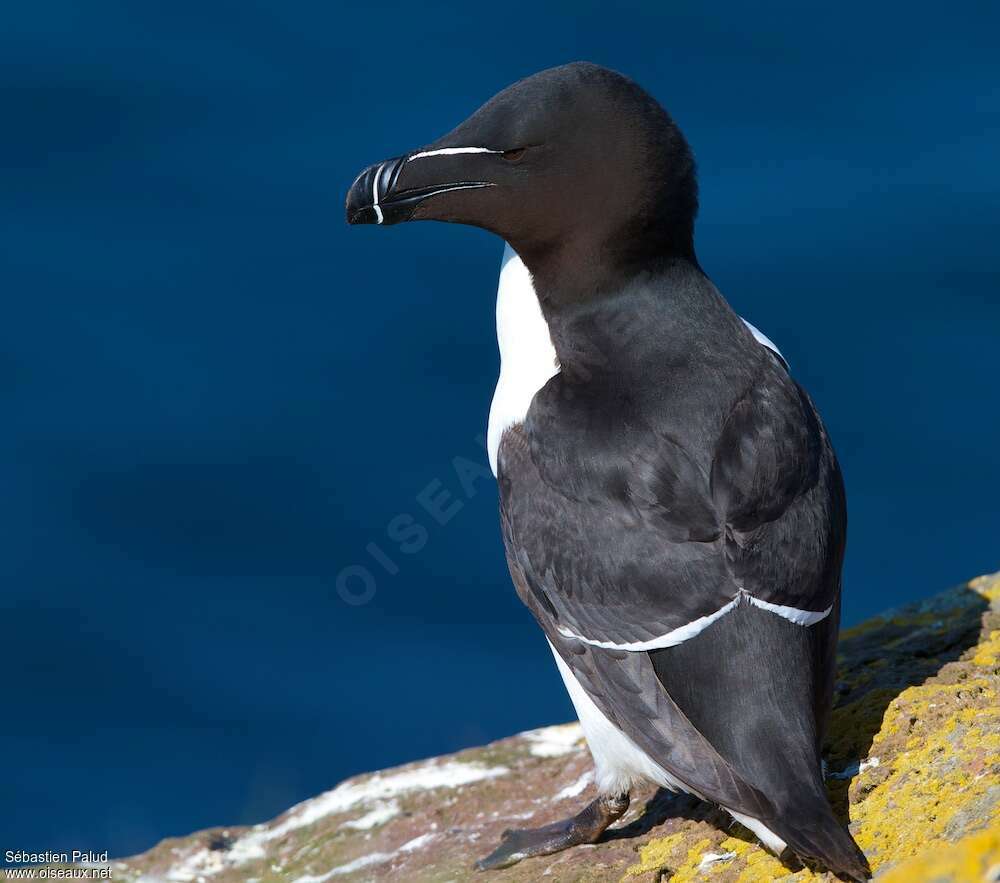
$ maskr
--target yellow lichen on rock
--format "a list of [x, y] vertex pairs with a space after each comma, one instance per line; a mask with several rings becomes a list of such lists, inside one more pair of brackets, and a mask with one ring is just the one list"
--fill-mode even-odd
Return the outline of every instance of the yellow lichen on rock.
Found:
[[690, 883], [698, 877], [702, 861], [705, 855], [709, 853], [712, 841], [706, 838], [699, 841], [688, 849], [685, 859], [680, 866], [676, 869], [672, 878], [677, 883]]
[[[981, 642], [973, 658], [973, 662], [977, 665], [986, 666], [996, 666], [1000, 660], [1000, 629], [994, 629], [989, 635], [988, 639]], [[1000, 577], [993, 575], [980, 577], [971, 581], [968, 587], [989, 601], [1000, 604]]]
[[627, 869], [622, 879], [625, 880], [630, 877], [637, 877], [650, 872], [656, 872], [669, 866], [675, 852], [686, 836], [683, 832], [652, 840], [640, 849], [639, 856], [639, 862]]
[[852, 758], [859, 759], [866, 752], [871, 733], [878, 731], [882, 723], [884, 711], [888, 703], [895, 698], [896, 693], [890, 689], [872, 689], [859, 699], [835, 709], [831, 718], [830, 733], [827, 738], [827, 749], [834, 757]]
[[[957, 813], [966, 813], [997, 787], [995, 778], [984, 774], [983, 752], [1000, 726], [998, 709], [984, 706], [995, 701], [996, 694], [984, 684], [964, 682], [960, 685], [928, 685], [909, 688], [891, 703], [870, 752], [877, 757], [889, 741], [902, 742], [902, 750], [896, 753], [882, 782], [865, 795], [865, 772], [852, 783], [852, 790], [863, 797], [851, 807], [852, 830], [859, 845], [867, 854], [873, 870], [911, 858], [927, 847], [951, 842], [950, 829]], [[954, 709], [947, 723], [933, 729], [921, 725], [924, 721], [936, 719], [931, 706]], [[966, 698], [982, 700], [969, 707], [961, 707]]]
[[776, 880], [791, 881], [806, 881], [818, 879], [816, 875], [807, 869], [793, 873], [774, 856], [762, 847], [750, 846], [744, 853], [745, 865], [736, 878], [737, 883], [772, 883]]
[[995, 630], [991, 632], [988, 640], [982, 643], [977, 649], [977, 651], [972, 660], [974, 664], [982, 666], [993, 666], [997, 665], [1000, 658], [1000, 630]]
[[978, 577], [972, 580], [968, 584], [969, 588], [989, 601], [1000, 601], [1000, 574], [991, 574]]
[[968, 835], [957, 842], [946, 846], [937, 845], [925, 850], [915, 857], [891, 870], [879, 878], [880, 883], [913, 883], [917, 881], [954, 881], [958, 883], [992, 883], [1000, 878], [1000, 824], [991, 828]]
[[[851, 828], [876, 873], [886, 872], [886, 879], [913, 881], [936, 879], [928, 864], [938, 856], [948, 856], [954, 867], [940, 877], [945, 880], [980, 880], [982, 875], [968, 876], [953, 863], [974, 848], [982, 852], [993, 839], [989, 832], [965, 833], [990, 822], [1000, 801], [1000, 714], [996, 663], [1000, 648], [1000, 630], [992, 629], [959, 660], [947, 664], [923, 683], [905, 689], [890, 703], [868, 754], [883, 758], [878, 767], [863, 771], [851, 782]], [[994, 576], [971, 581], [969, 588], [995, 605], [1000, 598], [1000, 579]]]
[[704, 880], [733, 881], [737, 883], [773, 883], [776, 879], [792, 883], [828, 879], [828, 875], [816, 875], [806, 869], [794, 873], [774, 856], [756, 844], [742, 826], [738, 826], [748, 839], [728, 836], [716, 843], [717, 838], [703, 838], [683, 851], [686, 839], [682, 833], [655, 839], [640, 850], [640, 861], [627, 870], [621, 881], [625, 883], [647, 874], [660, 874], [663, 881], [674, 883], [691, 883]]

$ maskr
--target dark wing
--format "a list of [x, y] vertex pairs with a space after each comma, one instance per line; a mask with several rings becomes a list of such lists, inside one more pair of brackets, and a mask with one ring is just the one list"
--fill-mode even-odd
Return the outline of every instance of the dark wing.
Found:
[[735, 581], [754, 597], [775, 604], [819, 613], [833, 606], [839, 587], [839, 577], [846, 532], [846, 509], [841, 476], [829, 440], [808, 395], [787, 375], [783, 383], [754, 385], [730, 412], [719, 438], [711, 468], [711, 499], [725, 522], [727, 563]]
[[[723, 608], [743, 591], [765, 602], [817, 613], [827, 610], [836, 598], [843, 531], [843, 502], [835, 460], [821, 425], [808, 398], [774, 359], [763, 359], [743, 395], [718, 418], [677, 424], [669, 412], [662, 417], [624, 401], [611, 411], [606, 401], [567, 400], [557, 377], [535, 398], [524, 430], [506, 433], [501, 448], [501, 498], [510, 526], [510, 549], [537, 603], [548, 612], [556, 628], [606, 646], [649, 643]], [[510, 478], [523, 491], [509, 494]]]
[[[807, 398], [776, 362], [767, 359], [746, 391], [716, 423], [714, 445], [698, 445], [698, 421], [686, 428], [670, 424], [668, 417], [652, 427], [628, 408], [610, 415], [605, 401], [590, 411], [588, 402], [574, 400], [569, 416], [555, 379], [534, 401], [526, 429], [507, 432], [501, 448], [501, 511], [509, 564], [518, 592], [537, 617], [551, 642], [602, 712], [690, 790], [734, 810], [763, 820], [774, 816], [767, 779], [755, 782], [751, 768], [691, 721], [697, 702], [683, 708], [665, 685], [649, 652], [618, 649], [653, 640], [721, 609], [745, 591], [770, 603], [814, 611], [826, 610], [837, 598], [843, 530], [839, 472], [822, 428]], [[804, 650], [817, 658], [804, 669], [814, 691], [825, 651]], [[818, 721], [809, 721], [811, 755], [816, 750]], [[562, 447], [552, 444], [552, 424], [560, 427]], [[547, 410], [559, 408], [558, 418], [546, 425]], [[769, 613], [765, 616], [796, 629], [801, 628]], [[711, 452], [702, 461], [690, 451], [701, 449]], [[725, 646], [713, 651], [725, 658]]]

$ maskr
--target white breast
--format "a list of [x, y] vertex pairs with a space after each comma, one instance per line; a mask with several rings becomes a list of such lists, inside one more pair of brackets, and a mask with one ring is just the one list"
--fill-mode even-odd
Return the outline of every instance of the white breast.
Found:
[[[505, 244], [499, 279], [496, 308], [497, 336], [501, 362], [500, 371], [490, 410], [487, 434], [487, 446], [491, 469], [496, 477], [499, 446], [503, 432], [511, 426], [523, 421], [534, 396], [559, 370], [558, 359], [528, 271], [523, 262], [510, 246]], [[743, 320], [758, 341], [785, 360], [773, 342], [747, 321]]]
[[493, 474], [497, 474], [498, 451], [502, 434], [510, 426], [523, 421], [534, 396], [559, 369], [557, 357], [528, 271], [521, 259], [509, 245], [505, 245], [499, 280], [496, 308], [497, 336], [501, 362], [499, 376], [490, 411], [487, 435], [488, 454]]

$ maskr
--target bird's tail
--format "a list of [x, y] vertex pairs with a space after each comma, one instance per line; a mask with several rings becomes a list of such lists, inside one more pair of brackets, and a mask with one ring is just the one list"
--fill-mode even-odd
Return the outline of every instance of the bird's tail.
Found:
[[871, 872], [867, 859], [850, 834], [834, 815], [825, 794], [816, 794], [806, 805], [798, 804], [793, 810], [767, 822], [768, 827], [786, 842], [789, 848], [802, 860], [818, 862], [830, 871], [841, 877], [861, 883], [871, 878]]

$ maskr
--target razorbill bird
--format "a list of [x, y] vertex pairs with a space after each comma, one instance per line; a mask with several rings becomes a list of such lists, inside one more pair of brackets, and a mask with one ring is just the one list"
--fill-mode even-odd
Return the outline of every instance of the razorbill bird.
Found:
[[469, 224], [492, 231], [508, 242], [496, 313], [503, 364], [491, 415], [491, 456], [499, 482], [502, 532], [514, 586], [544, 631], [581, 722], [595, 762], [598, 797], [574, 818], [540, 828], [509, 832], [478, 868], [496, 868], [596, 839], [628, 809], [630, 787], [641, 780], [688, 792], [723, 807], [778, 854], [785, 849], [856, 881], [870, 876], [865, 857], [829, 808], [821, 769], [821, 747], [832, 698], [846, 515], [843, 481], [830, 441], [811, 401], [769, 342], [739, 319], [698, 264], [692, 239], [698, 198], [693, 157], [682, 133], [659, 104], [632, 80], [597, 65], [576, 63], [541, 72], [504, 90], [448, 134], [431, 144], [363, 170], [347, 194], [348, 222], [387, 225], [423, 219]]

